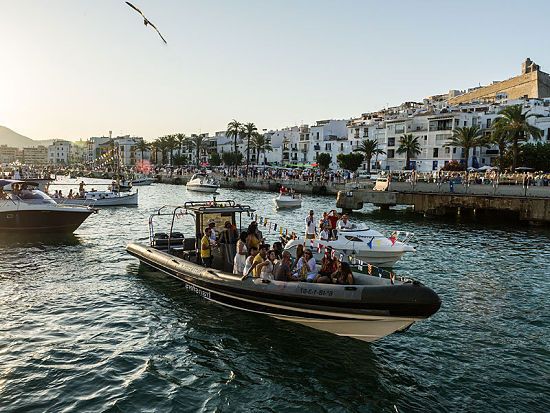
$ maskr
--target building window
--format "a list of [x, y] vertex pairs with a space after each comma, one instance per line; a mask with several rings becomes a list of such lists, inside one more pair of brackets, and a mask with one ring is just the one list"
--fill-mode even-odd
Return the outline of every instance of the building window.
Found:
[[433, 148], [433, 157], [436, 158], [438, 157], [439, 148]]
[[453, 154], [456, 154], [456, 147], [454, 147], [453, 150]]
[[393, 149], [388, 149], [387, 152], [387, 157], [388, 159], [393, 158], [394, 158], [395, 152], [395, 150]]
[[492, 121], [491, 119], [487, 119], [486, 122], [486, 128], [490, 128], [491, 126], [491, 121]]
[[389, 139], [388, 137], [388, 146], [395, 146], [395, 139], [394, 137], [390, 137]]

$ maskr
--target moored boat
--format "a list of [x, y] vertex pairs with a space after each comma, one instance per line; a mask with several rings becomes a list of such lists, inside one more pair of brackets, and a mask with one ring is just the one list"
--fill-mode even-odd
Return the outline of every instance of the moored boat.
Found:
[[65, 198], [66, 197], [58, 198], [54, 198], [54, 201], [63, 205], [90, 205], [95, 207], [118, 206], [138, 206], [138, 192], [126, 193], [116, 192], [108, 190], [109, 191], [89, 191], [85, 192], [83, 197]]
[[81, 206], [63, 206], [59, 205], [45, 193], [37, 189], [37, 184], [30, 182], [18, 180], [0, 180], [0, 232], [29, 233], [72, 233], [80, 226], [89, 215], [97, 211], [91, 207]]
[[273, 199], [274, 202], [277, 209], [288, 208], [294, 208], [301, 207], [302, 203], [302, 198], [300, 194], [290, 193], [287, 192], [283, 193], [281, 192], [277, 197]]
[[[397, 331], [405, 330], [415, 322], [428, 318], [439, 310], [441, 301], [435, 292], [420, 283], [407, 280], [393, 280], [361, 274], [354, 274], [355, 285], [345, 285], [278, 281], [231, 274], [236, 245], [219, 243], [218, 249], [212, 249], [213, 259], [210, 269], [201, 265], [197, 254], [203, 229], [207, 222], [213, 222], [221, 226], [228, 221], [234, 226], [242, 228], [242, 213], [248, 215], [253, 211], [249, 206], [237, 204], [233, 201], [210, 201], [206, 202], [189, 202], [169, 210], [165, 206], [150, 216], [150, 239], [148, 244], [130, 243], [126, 250], [145, 264], [182, 281], [188, 290], [224, 306], [281, 319], [338, 335], [366, 341], [373, 341]], [[185, 235], [173, 228], [178, 219], [188, 215], [194, 217], [196, 233]], [[168, 217], [172, 223], [167, 233], [156, 233], [153, 224], [156, 218], [163, 215]]]
[[186, 185], [187, 190], [192, 191], [208, 193], [216, 193], [220, 186], [217, 180], [205, 174], [197, 173], [192, 176]]

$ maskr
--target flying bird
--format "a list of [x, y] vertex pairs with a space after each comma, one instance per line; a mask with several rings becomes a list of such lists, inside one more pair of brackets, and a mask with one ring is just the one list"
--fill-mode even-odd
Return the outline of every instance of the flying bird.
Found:
[[150, 25], [151, 27], [155, 29], [158, 34], [164, 42], [166, 45], [167, 43], [167, 42], [162, 35], [155, 25], [150, 21], [146, 18], [142, 11], [132, 4], [130, 2], [126, 1], [126, 4], [135, 10], [143, 17], [144, 21], [144, 25], [146, 26]]

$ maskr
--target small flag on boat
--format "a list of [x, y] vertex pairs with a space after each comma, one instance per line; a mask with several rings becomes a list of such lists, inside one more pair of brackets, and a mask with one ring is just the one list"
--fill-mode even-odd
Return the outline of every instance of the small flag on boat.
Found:
[[369, 275], [372, 275], [372, 266], [371, 264], [367, 264], [367, 270]]
[[331, 252], [331, 258], [334, 259], [335, 257], [335, 252], [334, 248]]
[[320, 253], [322, 248], [322, 246], [323, 245], [319, 244], [317, 246], [317, 252]]
[[276, 230], [277, 230], [277, 225], [278, 227], [277, 223], [275, 223], [273, 229]]
[[374, 238], [375, 237], [371, 237], [369, 241], [367, 243], [367, 247], [368, 245], [369, 249], [372, 249], [372, 245]]

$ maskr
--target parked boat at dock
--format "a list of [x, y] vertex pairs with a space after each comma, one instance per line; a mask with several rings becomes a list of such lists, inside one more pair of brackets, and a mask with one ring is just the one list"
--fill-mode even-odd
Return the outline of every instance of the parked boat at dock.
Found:
[[107, 190], [108, 191], [88, 191], [84, 193], [84, 197], [68, 198], [64, 197], [58, 198], [54, 198], [54, 201], [63, 205], [82, 205], [98, 207], [115, 206], [138, 206], [138, 192], [124, 193]]
[[29, 233], [72, 233], [80, 226], [89, 215], [98, 211], [88, 206], [65, 206], [59, 205], [45, 193], [37, 189], [39, 184], [20, 180], [0, 180], [0, 222], [0, 232]]
[[280, 193], [277, 197], [273, 199], [274, 202], [277, 209], [290, 208], [296, 208], [301, 207], [302, 203], [302, 197], [300, 194], [290, 193]]
[[[126, 250], [145, 264], [182, 281], [188, 290], [216, 303], [232, 308], [269, 316], [335, 334], [366, 341], [373, 341], [397, 331], [405, 330], [415, 322], [428, 318], [440, 309], [441, 301], [435, 292], [420, 283], [407, 280], [395, 280], [354, 273], [355, 285], [346, 285], [276, 281], [231, 274], [236, 245], [220, 243], [212, 251], [213, 260], [211, 268], [205, 268], [200, 262], [198, 255], [202, 230], [210, 221], [221, 227], [228, 221], [237, 228], [243, 229], [242, 214], [250, 215], [253, 209], [246, 205], [240, 205], [231, 200], [224, 201], [186, 202], [183, 206], [172, 207], [164, 206], [149, 217], [150, 240], [148, 244], [130, 243]], [[195, 224], [195, 233], [186, 235], [173, 226], [186, 216], [193, 217]], [[162, 215], [172, 223], [167, 233], [155, 232], [154, 221]]]
[[220, 187], [219, 182], [215, 179], [205, 174], [198, 173], [193, 175], [186, 185], [187, 190], [192, 191], [210, 193], [215, 193]]

